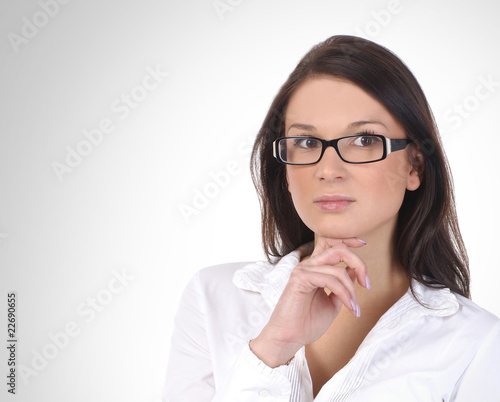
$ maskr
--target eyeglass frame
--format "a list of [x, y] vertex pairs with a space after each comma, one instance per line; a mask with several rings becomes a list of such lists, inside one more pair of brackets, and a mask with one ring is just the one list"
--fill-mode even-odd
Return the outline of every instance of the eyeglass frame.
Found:
[[[280, 163], [291, 165], [303, 166], [312, 165], [319, 163], [328, 147], [333, 147], [342, 161], [352, 164], [363, 164], [377, 162], [386, 159], [389, 154], [396, 151], [405, 149], [409, 144], [414, 142], [410, 139], [391, 139], [379, 134], [356, 134], [329, 140], [325, 140], [317, 137], [309, 136], [297, 136], [279, 137], [273, 141], [273, 157]], [[353, 162], [345, 160], [342, 156], [337, 145], [339, 141], [346, 138], [359, 137], [377, 137], [383, 140], [383, 154], [381, 158], [372, 161], [360, 162]], [[281, 155], [280, 157], [278, 148], [280, 140], [287, 139], [292, 139], [294, 138], [302, 138], [306, 139], [308, 138], [320, 141], [322, 145], [322, 151], [317, 161], [310, 163], [296, 163], [286, 162], [282, 160]]]

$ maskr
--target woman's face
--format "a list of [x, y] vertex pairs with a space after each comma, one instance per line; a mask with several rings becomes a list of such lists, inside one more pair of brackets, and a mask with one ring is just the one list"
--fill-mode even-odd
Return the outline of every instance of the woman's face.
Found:
[[[406, 189], [415, 190], [420, 184], [420, 179], [408, 161], [407, 150], [393, 152], [384, 160], [366, 164], [349, 164], [341, 160], [334, 148], [328, 147], [320, 161], [316, 165], [300, 166], [287, 165], [286, 169], [288, 185], [296, 210], [303, 221], [317, 236], [332, 238], [342, 238], [357, 237], [365, 239], [381, 235], [382, 231], [393, 232]], [[290, 99], [286, 112], [285, 136], [313, 136], [328, 140], [360, 133], [371, 133], [380, 134], [392, 139], [406, 139], [405, 131], [383, 105], [352, 83], [328, 76], [324, 76], [306, 80], [295, 92]]]

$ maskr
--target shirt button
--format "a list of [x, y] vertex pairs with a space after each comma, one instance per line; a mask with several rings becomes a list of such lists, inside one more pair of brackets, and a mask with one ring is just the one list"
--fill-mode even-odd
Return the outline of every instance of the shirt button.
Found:
[[270, 393], [267, 389], [261, 389], [259, 392], [259, 396], [263, 397], [267, 397], [271, 394]]

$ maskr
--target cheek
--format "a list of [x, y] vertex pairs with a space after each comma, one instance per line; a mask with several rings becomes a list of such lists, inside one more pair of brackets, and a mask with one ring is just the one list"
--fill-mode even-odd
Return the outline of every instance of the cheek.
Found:
[[398, 204], [400, 207], [406, 191], [407, 180], [410, 170], [409, 164], [403, 161], [399, 163], [389, 163], [381, 169], [377, 171], [373, 171], [371, 177], [373, 185], [370, 186], [373, 192], [374, 199], [380, 199], [390, 204]]
[[307, 168], [302, 168], [300, 169], [287, 169], [287, 175], [286, 173], [287, 180], [288, 190], [291, 194], [294, 204], [300, 203], [301, 198], [305, 195], [310, 193], [310, 189], [309, 186], [311, 182], [311, 178]]

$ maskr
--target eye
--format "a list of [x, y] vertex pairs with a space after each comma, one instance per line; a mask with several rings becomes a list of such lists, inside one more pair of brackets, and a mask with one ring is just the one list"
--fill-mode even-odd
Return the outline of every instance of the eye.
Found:
[[352, 140], [352, 145], [354, 145], [360, 147], [370, 147], [380, 145], [381, 141], [380, 137], [376, 137], [371, 135], [363, 135], [361, 136], [355, 137], [353, 141]]
[[314, 149], [320, 147], [321, 147], [321, 142], [318, 140], [314, 138], [306, 137], [302, 137], [300, 138], [296, 138], [294, 144], [295, 147], [298, 147], [306, 149]]

